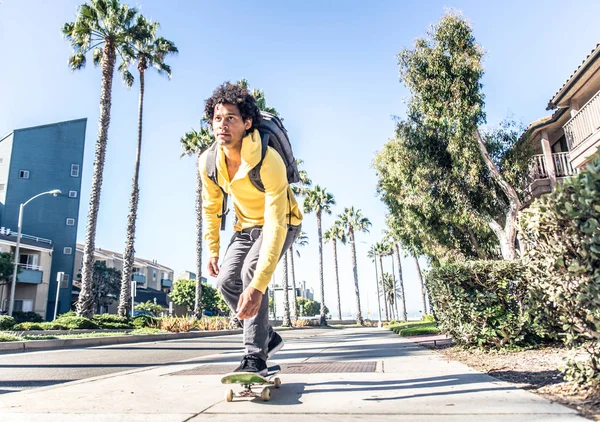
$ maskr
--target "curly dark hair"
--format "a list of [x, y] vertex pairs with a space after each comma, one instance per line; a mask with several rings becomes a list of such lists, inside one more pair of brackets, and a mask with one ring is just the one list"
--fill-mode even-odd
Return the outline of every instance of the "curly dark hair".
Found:
[[262, 118], [260, 111], [257, 105], [256, 100], [242, 84], [233, 84], [230, 82], [225, 82], [214, 90], [212, 96], [205, 101], [205, 117], [212, 128], [212, 121], [214, 117], [214, 110], [216, 105], [221, 104], [230, 104], [238, 106], [241, 115], [244, 120], [252, 119], [252, 126], [249, 131], [259, 128]]

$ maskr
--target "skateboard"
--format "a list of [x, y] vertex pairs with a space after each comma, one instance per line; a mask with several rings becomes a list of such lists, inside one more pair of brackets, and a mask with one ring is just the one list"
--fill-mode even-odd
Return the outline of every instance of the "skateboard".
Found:
[[[235, 395], [233, 389], [227, 389], [225, 393], [226, 402], [232, 402], [234, 397], [259, 397], [263, 401], [270, 401], [270, 389], [268, 386], [272, 386], [278, 389], [281, 385], [281, 380], [275, 376], [281, 369], [279, 365], [268, 368], [268, 372], [267, 375], [263, 376], [253, 373], [243, 372], [232, 372], [227, 374], [222, 377], [221, 382], [223, 384], [240, 384], [245, 389]], [[259, 394], [251, 389], [255, 386], [264, 386]]]

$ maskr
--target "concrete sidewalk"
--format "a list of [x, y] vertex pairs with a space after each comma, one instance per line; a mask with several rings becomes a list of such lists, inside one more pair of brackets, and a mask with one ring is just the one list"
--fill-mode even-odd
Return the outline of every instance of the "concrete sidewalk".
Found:
[[[374, 328], [348, 328], [323, 331], [318, 335], [289, 340], [273, 361], [285, 367], [280, 376], [283, 383], [281, 389], [272, 389], [271, 402], [262, 402], [257, 399], [235, 399], [230, 404], [223, 399], [226, 387], [220, 384], [221, 373], [238, 363], [241, 353], [223, 353], [167, 366], [147, 368], [0, 396], [0, 421], [229, 421], [267, 420], [272, 415], [287, 422], [318, 420], [323, 421], [384, 421], [396, 420], [419, 421], [584, 421], [575, 411], [509, 385], [454, 361], [448, 361], [442, 356], [388, 331]], [[351, 369], [364, 372], [348, 373]], [[314, 373], [322, 369], [326, 373]]]

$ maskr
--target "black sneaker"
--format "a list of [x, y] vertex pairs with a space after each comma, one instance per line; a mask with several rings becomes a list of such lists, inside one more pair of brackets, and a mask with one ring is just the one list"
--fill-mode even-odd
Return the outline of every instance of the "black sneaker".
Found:
[[236, 317], [232, 317], [229, 322], [229, 329], [232, 330], [243, 329], [244, 327], [243, 323]]
[[266, 361], [255, 355], [245, 355], [242, 360], [240, 364], [233, 372], [246, 372], [255, 373], [262, 376], [266, 376], [268, 372]]
[[284, 340], [282, 338], [278, 333], [274, 332], [273, 332], [267, 348], [267, 354], [269, 359], [282, 348], [284, 344]]

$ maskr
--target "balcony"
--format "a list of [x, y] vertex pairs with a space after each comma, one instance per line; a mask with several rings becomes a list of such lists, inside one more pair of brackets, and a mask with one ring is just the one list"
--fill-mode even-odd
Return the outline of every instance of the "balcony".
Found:
[[173, 281], [169, 279], [161, 279], [161, 286], [164, 287], [172, 287], [173, 283]]
[[21, 283], [37, 284], [41, 284], [43, 280], [43, 272], [42, 267], [36, 266], [35, 265], [19, 264], [21, 270], [17, 276], [17, 281]]
[[561, 181], [566, 177], [572, 176], [575, 172], [569, 158], [569, 152], [552, 153], [552, 162], [549, 164], [552, 166], [553, 174], [552, 176], [548, 170], [548, 166], [546, 162], [544, 154], [533, 155], [531, 164], [529, 181], [526, 190], [527, 196], [526, 203], [534, 199], [539, 197], [543, 194], [551, 192], [553, 184], [553, 178], [557, 181]]
[[569, 148], [570, 154], [569, 158], [574, 167], [579, 167], [584, 164], [587, 158], [596, 152], [600, 139], [600, 91], [598, 91], [563, 127]]
[[132, 276], [132, 280], [136, 281], [137, 286], [138, 285], [147, 283], [146, 282], [146, 276], [139, 274], [133, 274]]

